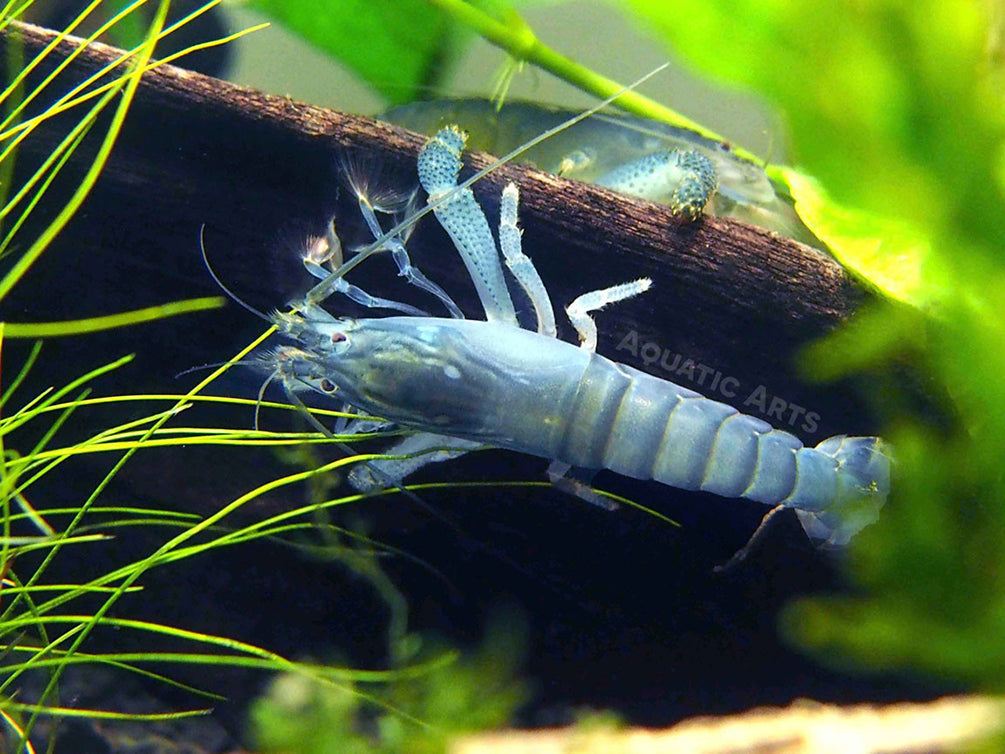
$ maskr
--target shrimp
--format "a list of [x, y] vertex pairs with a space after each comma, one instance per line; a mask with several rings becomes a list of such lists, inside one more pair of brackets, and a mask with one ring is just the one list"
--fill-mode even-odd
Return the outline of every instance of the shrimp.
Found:
[[[347, 406], [414, 431], [387, 452], [408, 458], [376, 460], [354, 471], [349, 480], [361, 491], [396, 484], [425, 462], [444, 460], [484, 448], [503, 448], [553, 460], [549, 473], [553, 482], [597, 503], [588, 486], [564, 476], [570, 467], [611, 470], [629, 477], [794, 509], [809, 537], [839, 547], [877, 518], [889, 491], [890, 461], [885, 443], [878, 437], [835, 436], [808, 448], [795, 436], [694, 391], [596, 354], [597, 330], [591, 312], [646, 291], [652, 282], [644, 278], [580, 295], [565, 309], [581, 340], [578, 345], [557, 339], [553, 306], [531, 259], [523, 252], [518, 221], [518, 189], [512, 182], [503, 189], [498, 249], [485, 216], [470, 189], [456, 184], [466, 135], [456, 127], [446, 127], [427, 142], [418, 159], [418, 178], [438, 219], [453, 240], [475, 284], [486, 320], [424, 316], [334, 317], [309, 294], [292, 313], [277, 313], [271, 318], [281, 334], [294, 342], [271, 357], [285, 385], [308, 388], [343, 401]], [[523, 330], [518, 321], [502, 264], [534, 305], [536, 328]], [[391, 235], [385, 242], [402, 269], [412, 270], [402, 236]], [[349, 296], [368, 307], [395, 304], [354, 290]], [[329, 274], [315, 290], [338, 291], [337, 271]], [[446, 294], [423, 283], [414, 282], [441, 297]], [[316, 262], [311, 273], [322, 277]]]

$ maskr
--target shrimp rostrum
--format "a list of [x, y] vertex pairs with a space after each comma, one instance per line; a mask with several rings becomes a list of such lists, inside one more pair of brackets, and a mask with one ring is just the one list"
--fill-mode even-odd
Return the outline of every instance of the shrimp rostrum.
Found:
[[[511, 182], [502, 193], [499, 247], [470, 189], [457, 185], [465, 136], [450, 126], [432, 137], [419, 156], [418, 175], [437, 217], [460, 252], [485, 311], [486, 321], [463, 319], [447, 295], [410, 266], [402, 235], [381, 237], [405, 276], [443, 299], [453, 317], [407, 316], [350, 319], [332, 316], [317, 303], [331, 291], [342, 290], [363, 305], [412, 309], [369, 296], [329, 274], [297, 307], [298, 313], [273, 315], [279, 331], [297, 342], [273, 355], [272, 365], [287, 383], [335, 396], [351, 407], [413, 431], [388, 453], [408, 458], [377, 460], [356, 468], [349, 481], [362, 490], [395, 485], [422, 464], [489, 447], [509, 449], [552, 460], [551, 480], [590, 499], [591, 488], [562, 475], [571, 468], [606, 469], [634, 478], [793, 508], [811, 538], [839, 546], [877, 518], [889, 490], [890, 461], [881, 438], [836, 436], [806, 448], [796, 436], [696, 392], [596, 354], [597, 329], [589, 312], [648, 290], [651, 281], [643, 279], [580, 295], [565, 309], [582, 342], [577, 345], [558, 340], [552, 304], [532, 261], [521, 251], [521, 232], [517, 225], [518, 191]], [[518, 321], [502, 262], [534, 306], [537, 327], [523, 330]], [[371, 205], [361, 196], [360, 205], [374, 234], [381, 233]], [[316, 264], [307, 266], [318, 278], [326, 275]], [[707, 174], [694, 179], [707, 184]]]

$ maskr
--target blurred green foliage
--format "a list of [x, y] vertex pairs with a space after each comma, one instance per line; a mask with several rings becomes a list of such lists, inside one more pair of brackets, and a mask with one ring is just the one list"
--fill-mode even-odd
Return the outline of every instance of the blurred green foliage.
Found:
[[252, 0], [248, 6], [269, 16], [298, 34], [313, 45], [337, 59], [360, 76], [392, 103], [405, 102], [416, 98], [435, 83], [442, 70], [448, 65], [463, 32], [443, 15], [431, 11], [423, 0], [338, 0], [334, 3], [330, 0]]
[[860, 0], [827, 4], [789, 2], [729, 3], [712, 1], [689, 7], [686, 24], [671, 24], [647, 0], [630, 0], [629, 6], [688, 58], [706, 71], [756, 89], [780, 105], [790, 121], [795, 160], [845, 206], [824, 207], [834, 218], [846, 213], [842, 232], [873, 255], [856, 259], [856, 267], [867, 277], [901, 267], [910, 293], [899, 297], [924, 308], [924, 315], [888, 303], [875, 306], [849, 330], [811, 350], [809, 369], [833, 375], [865, 368], [881, 370], [895, 358], [910, 358], [928, 373], [935, 391], [951, 397], [936, 409], [951, 417], [951, 429], [937, 432], [907, 409], [909, 402], [888, 385], [887, 434], [896, 449], [895, 492], [878, 526], [864, 532], [848, 563], [866, 596], [815, 600], [791, 607], [785, 624], [791, 635], [833, 661], [855, 658], [872, 666], [901, 666], [927, 670], [1000, 690], [1005, 678], [1005, 489], [1000, 460], [1005, 448], [1005, 308], [1003, 161], [1005, 141], [999, 5], [949, 0]]
[[799, 2], [706, 2], [689, 7], [686, 24], [673, 24], [650, 0], [627, 0], [640, 18], [702, 70], [758, 90], [778, 104], [790, 121], [795, 162], [818, 179], [842, 206], [814, 194], [828, 231], [845, 236], [848, 246], [835, 249], [882, 289], [923, 308], [924, 314], [887, 303], [878, 304], [842, 333], [811, 350], [807, 371], [833, 376], [863, 369], [882, 371], [896, 359], [910, 359], [928, 374], [933, 392], [951, 397], [934, 409], [950, 419], [951, 429], [936, 431], [908, 408], [910, 400], [891, 383], [882, 397], [889, 438], [896, 449], [895, 492], [879, 524], [863, 533], [847, 562], [864, 596], [809, 600], [789, 608], [784, 624], [790, 635], [834, 663], [853, 659], [873, 667], [898, 666], [926, 670], [1000, 691], [1005, 680], [1005, 485], [1000, 460], [1005, 449], [1005, 308], [1005, 212], [1002, 175], [1005, 140], [1000, 39], [1001, 5], [950, 0], [859, 0], [826, 4]]
[[404, 674], [379, 686], [360, 684], [349, 687], [324, 684], [302, 675], [284, 674], [274, 679], [266, 694], [255, 702], [251, 710], [251, 722], [258, 749], [265, 754], [324, 754], [366, 752], [428, 754], [444, 751], [449, 740], [460, 733], [498, 728], [507, 724], [520, 704], [527, 700], [528, 689], [515, 675], [522, 658], [527, 626], [514, 614], [499, 614], [490, 622], [482, 646], [458, 658], [435, 647], [422, 652], [431, 656], [453, 658], [413, 675]]

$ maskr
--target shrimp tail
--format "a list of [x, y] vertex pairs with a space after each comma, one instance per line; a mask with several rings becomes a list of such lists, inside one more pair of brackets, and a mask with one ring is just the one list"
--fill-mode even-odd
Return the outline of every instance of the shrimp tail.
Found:
[[837, 547], [845, 546], [856, 533], [878, 519], [890, 489], [890, 465], [889, 446], [878, 437], [850, 437], [841, 435], [827, 438], [813, 449], [836, 460], [837, 491], [833, 501], [823, 510], [795, 510], [803, 527], [811, 538], [821, 540], [825, 545]]

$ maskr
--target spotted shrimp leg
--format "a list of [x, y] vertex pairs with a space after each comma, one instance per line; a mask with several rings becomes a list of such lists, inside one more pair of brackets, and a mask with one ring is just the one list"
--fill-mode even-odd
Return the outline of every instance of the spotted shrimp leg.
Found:
[[654, 152], [615, 168], [599, 178], [597, 184], [625, 194], [656, 201], [668, 201], [673, 212], [688, 222], [696, 220], [717, 189], [718, 178], [713, 164], [709, 158], [697, 151], [673, 149]]
[[460, 254], [474, 284], [488, 321], [519, 326], [514, 307], [505, 279], [497, 248], [484, 213], [469, 188], [458, 189], [457, 179], [462, 165], [461, 155], [467, 136], [455, 126], [448, 126], [437, 133], [421, 151], [418, 160], [418, 175], [430, 203], [440, 202], [434, 209], [435, 216], [451, 238]]

